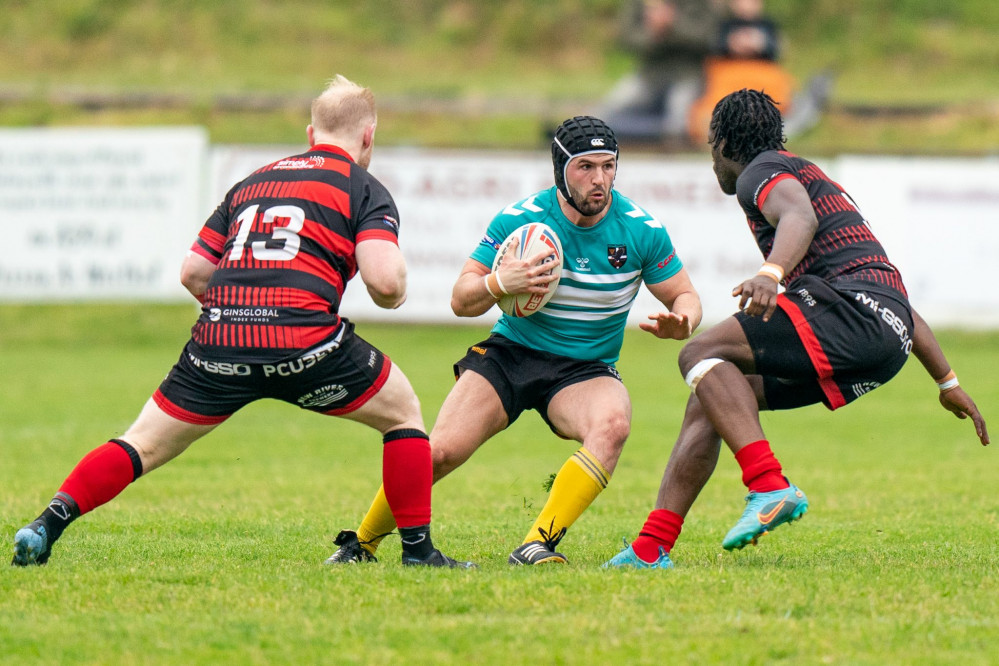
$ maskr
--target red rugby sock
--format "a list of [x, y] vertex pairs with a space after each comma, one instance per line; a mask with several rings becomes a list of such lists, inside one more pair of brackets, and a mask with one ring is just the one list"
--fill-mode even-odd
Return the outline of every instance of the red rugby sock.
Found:
[[91, 451], [75, 467], [60, 487], [59, 491], [67, 494], [77, 503], [80, 515], [84, 514], [108, 502], [120, 493], [141, 474], [141, 465], [138, 461], [138, 454], [128, 443], [112, 440]]
[[433, 471], [429, 440], [426, 434], [419, 430], [406, 429], [388, 432], [384, 437], [383, 460], [383, 482], [385, 495], [398, 527], [402, 528], [426, 525], [430, 523], [431, 515], [431, 490], [433, 478]]
[[681, 531], [684, 520], [682, 516], [665, 509], [656, 509], [650, 513], [638, 536], [631, 544], [636, 554], [643, 560], [650, 563], [658, 560], [660, 547], [669, 554]]
[[782, 473], [782, 467], [772, 452], [768, 440], [759, 440], [745, 446], [735, 454], [735, 458], [742, 469], [742, 481], [751, 492], [768, 492], [786, 488], [790, 485]]

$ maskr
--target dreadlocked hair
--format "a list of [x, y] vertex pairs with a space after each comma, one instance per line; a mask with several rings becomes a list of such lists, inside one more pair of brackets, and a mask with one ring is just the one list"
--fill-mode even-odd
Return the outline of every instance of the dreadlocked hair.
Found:
[[724, 141], [721, 155], [742, 164], [747, 164], [760, 153], [769, 150], [780, 150], [784, 148], [785, 137], [783, 131], [783, 121], [776, 102], [764, 92], [745, 88], [728, 95], [719, 101], [713, 111], [710, 123], [710, 130], [713, 147]]

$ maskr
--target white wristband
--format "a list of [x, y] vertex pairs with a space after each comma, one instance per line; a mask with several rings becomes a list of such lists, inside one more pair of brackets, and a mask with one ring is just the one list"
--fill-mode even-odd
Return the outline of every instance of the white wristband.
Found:
[[779, 283], [780, 283], [784, 276], [783, 268], [776, 264], [767, 262], [762, 265], [757, 274], [758, 275], [765, 275], [774, 279]]
[[491, 297], [498, 300], [499, 296], [492, 292], [489, 285], [489, 280], [490, 274], [486, 274], [488, 275], [483, 276], [483, 279], [486, 290]]
[[959, 386], [958, 380], [953, 370], [951, 370], [938, 382], [936, 382], [940, 391], [943, 392]]
[[957, 380], [957, 376], [952, 371], [951, 375], [954, 375], [949, 379], [945, 379], [941, 382], [937, 382], [937, 388], [939, 388], [941, 393], [945, 391], [948, 391], [953, 388], [957, 388], [960, 385]]
[[943, 382], [937, 384], [940, 391], [943, 392], [959, 386], [958, 380], [956, 376], [952, 378]]
[[496, 277], [496, 282], [502, 294], [507, 295], [509, 294], [502, 282], [499, 275], [498, 270], [492, 274]]

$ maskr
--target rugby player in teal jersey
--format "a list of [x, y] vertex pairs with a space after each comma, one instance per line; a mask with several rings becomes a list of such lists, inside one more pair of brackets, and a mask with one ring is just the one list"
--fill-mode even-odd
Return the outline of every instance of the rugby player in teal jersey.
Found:
[[[546, 293], [552, 279], [545, 252], [522, 260], [507, 252], [494, 274], [491, 270], [498, 248], [511, 231], [530, 222], [544, 222], [557, 233], [563, 249], [562, 277], [549, 303], [530, 317], [501, 316], [488, 339], [474, 344], [455, 365], [456, 383], [442, 406], [430, 436], [435, 482], [463, 464], [482, 444], [514, 422], [525, 409], [535, 409], [558, 436], [581, 443], [554, 478], [548, 500], [520, 545], [509, 555], [509, 564], [567, 563], [567, 558], [555, 549], [567, 530], [608, 484], [630, 430], [631, 408], [629, 395], [614, 365], [619, 356], [628, 314], [642, 283], [667, 308], [639, 326], [662, 339], [687, 340], [702, 319], [701, 302], [661, 222], [613, 188], [618, 164], [618, 145], [612, 129], [596, 117], [578, 116], [563, 122], [556, 130], [552, 145], [555, 185], [509, 206], [496, 216], [461, 271], [453, 290], [451, 305], [457, 316], [476, 317], [495, 307], [500, 294]], [[379, 541], [396, 526], [381, 490], [356, 532], [344, 530], [334, 540], [339, 547], [328, 563], [372, 561]]]

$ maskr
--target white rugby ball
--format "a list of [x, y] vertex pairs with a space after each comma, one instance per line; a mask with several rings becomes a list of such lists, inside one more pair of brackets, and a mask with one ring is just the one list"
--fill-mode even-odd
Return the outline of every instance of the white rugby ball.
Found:
[[550, 252], [549, 256], [554, 260], [552, 270], [546, 274], [555, 274], [555, 280], [548, 284], [548, 292], [544, 294], [527, 293], [514, 295], [503, 295], [497, 303], [504, 313], [516, 317], [530, 316], [545, 306], [554, 294], [561, 276], [563, 257], [562, 247], [559, 238], [549, 226], [542, 223], [529, 223], [514, 230], [502, 243], [493, 262], [492, 270], [496, 271], [514, 239], [518, 238], [519, 242], [514, 252], [517, 258], [530, 258], [546, 250]]

